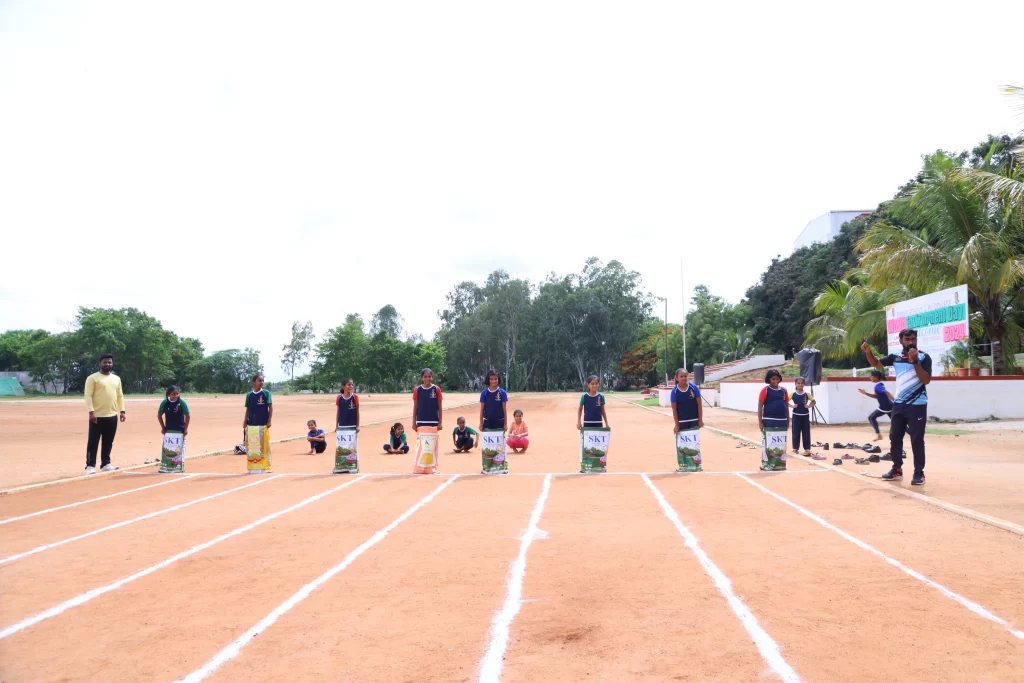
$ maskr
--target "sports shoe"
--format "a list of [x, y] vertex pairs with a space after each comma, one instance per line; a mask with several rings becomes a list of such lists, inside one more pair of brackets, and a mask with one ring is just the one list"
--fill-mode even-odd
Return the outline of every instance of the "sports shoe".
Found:
[[901, 469], [893, 468], [888, 472], [880, 477], [889, 481], [897, 481], [902, 480], [903, 476]]
[[114, 471], [118, 470], [119, 468], [111, 463], [108, 463], [108, 464], [101, 467], [101, 471], [107, 472]]
[[923, 473], [918, 473], [913, 476], [911, 483], [913, 485], [925, 485], [925, 477]]
[[87, 475], [95, 474], [96, 472], [96, 468], [91, 466], [87, 466], [85, 469]]
[[881, 453], [881, 448], [877, 446], [872, 447], [864, 450], [869, 453], [876, 454]]
[[880, 460], [888, 461], [892, 461], [892, 457], [890, 453], [886, 453], [886, 454], [880, 456]]

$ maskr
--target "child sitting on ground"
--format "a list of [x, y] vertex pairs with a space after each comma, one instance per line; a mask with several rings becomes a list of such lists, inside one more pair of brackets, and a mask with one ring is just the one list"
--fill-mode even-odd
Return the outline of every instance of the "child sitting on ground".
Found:
[[876, 383], [873, 392], [867, 392], [862, 389], [858, 389], [859, 392], [871, 398], [877, 399], [878, 403], [878, 408], [869, 415], [868, 420], [875, 432], [875, 441], [883, 440], [878, 423], [878, 418], [884, 416], [891, 416], [894, 402], [894, 398], [892, 394], [888, 392], [883, 382], [884, 378], [882, 371], [876, 369], [871, 371], [870, 375]]
[[310, 445], [310, 450], [306, 455], [310, 455], [324, 453], [327, 447], [326, 435], [324, 429], [318, 429], [315, 420], [309, 420], [307, 423], [308, 430], [307, 439]]
[[457, 418], [457, 426], [453, 431], [453, 441], [456, 453], [464, 452], [468, 452], [477, 445], [477, 433], [474, 429], [466, 427], [466, 419], [461, 416]]
[[506, 441], [506, 445], [512, 448], [514, 453], [525, 453], [529, 445], [529, 433], [527, 425], [523, 420], [523, 410], [517, 409], [513, 412], [514, 420], [508, 431], [508, 437]]
[[405, 453], [409, 453], [409, 447], [404, 427], [401, 423], [396, 422], [390, 430], [390, 436], [389, 443], [384, 445], [385, 452], [390, 454]]

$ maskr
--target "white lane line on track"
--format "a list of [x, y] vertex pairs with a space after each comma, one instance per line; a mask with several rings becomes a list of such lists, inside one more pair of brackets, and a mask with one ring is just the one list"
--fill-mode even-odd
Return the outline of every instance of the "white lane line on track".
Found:
[[219, 652], [201, 667], [182, 679], [177, 683], [196, 683], [203, 680], [212, 674], [222, 665], [237, 656], [250, 641], [272, 625], [281, 617], [329, 580], [352, 564], [363, 553], [381, 541], [396, 527], [433, 499], [461, 475], [455, 474], [382, 529], [377, 531], [366, 541], [345, 556], [342, 561], [303, 587], [256, 624]]
[[838, 534], [848, 541], [881, 559], [892, 566], [933, 588], [978, 615], [1003, 627], [1012, 635], [1019, 639], [1024, 640], [1024, 631], [1015, 629], [1007, 622], [990, 612], [980, 605], [958, 594], [889, 556], [870, 545], [828, 522], [821, 517], [783, 496], [763, 486], [743, 475], [736, 475], [741, 479], [792, 508], [826, 528]]
[[509, 569], [507, 595], [501, 610], [496, 613], [492, 620], [490, 643], [480, 666], [479, 682], [496, 683], [500, 681], [503, 663], [510, 636], [510, 626], [520, 610], [523, 603], [523, 585], [526, 567], [526, 558], [530, 545], [542, 532], [538, 528], [545, 504], [549, 494], [552, 474], [547, 474], [544, 479], [541, 491], [530, 516], [527, 529], [522, 536], [519, 552]]
[[184, 476], [154, 484], [115, 493], [86, 500], [46, 509], [23, 515], [0, 520], [1, 525], [50, 513], [117, 497], [173, 483], [197, 475], [189, 474]]
[[277, 477], [271, 476], [264, 479], [170, 507], [117, 523], [76, 536], [52, 543], [38, 546], [28, 551], [0, 559], [0, 565], [2, 565], [76, 541], [162, 515], [189, 507], [193, 505], [226, 495], [268, 482]]
[[26, 619], [0, 630], [0, 641], [38, 623], [62, 613], [71, 608], [75, 607], [153, 573], [174, 563], [211, 547], [223, 541], [251, 530], [259, 526], [323, 498], [339, 490], [365, 479], [367, 475], [363, 475], [324, 492], [310, 497], [294, 505], [263, 517], [256, 521], [193, 547], [145, 569], [106, 585], [86, 592]]
[[681, 521], [677, 513], [661, 492], [646, 475], [642, 475], [642, 479], [651, 491], [665, 514], [683, 538], [686, 546], [693, 552], [702, 566], [756, 645], [762, 657], [772, 670], [787, 683], [797, 683], [801, 679], [783, 657], [779, 646], [761, 626], [751, 611], [733, 591], [731, 582], [700, 546], [698, 539]]
[[[759, 470], [684, 472], [671, 471], [651, 472], [611, 472], [599, 473], [563, 472], [510, 472], [500, 475], [477, 473], [460, 473], [460, 477], [540, 476], [552, 475], [557, 476], [592, 476], [619, 475], [638, 476], [644, 474], [653, 476], [668, 475], [683, 475], [690, 476], [747, 474], [754, 475], [773, 475], [820, 474], [828, 470], [806, 470], [763, 471]], [[275, 477], [335, 477], [344, 475], [335, 475], [329, 472], [309, 472], [305, 473], [284, 473], [274, 474]], [[360, 473], [368, 476], [381, 477], [408, 477], [437, 476], [435, 475], [422, 475], [410, 473]], [[167, 476], [246, 476], [246, 473], [233, 474], [200, 472], [183, 475], [164, 475]], [[142, 476], [148, 473], [134, 473]]]

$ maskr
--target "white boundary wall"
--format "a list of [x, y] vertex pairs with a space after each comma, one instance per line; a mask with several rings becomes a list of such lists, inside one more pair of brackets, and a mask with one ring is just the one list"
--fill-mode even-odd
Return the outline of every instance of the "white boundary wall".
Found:
[[[928, 415], [946, 420], [955, 419], [982, 419], [994, 416], [1001, 419], [1024, 419], [1024, 377], [953, 378], [936, 376], [928, 386], [929, 405]], [[868, 415], [877, 408], [877, 401], [859, 393], [857, 389], [872, 390], [874, 382], [869, 378], [823, 378], [822, 384], [814, 389], [814, 395], [823, 418], [830, 424], [866, 422]], [[720, 386], [720, 407], [756, 413], [758, 396], [765, 383], [756, 381], [721, 381]], [[885, 383], [890, 393], [894, 393], [895, 382], [889, 378]], [[794, 389], [792, 380], [782, 384], [791, 394]]]
[[[713, 406], [718, 406], [718, 391], [712, 388], [700, 388], [702, 398]], [[658, 389], [659, 406], [664, 407], [671, 408], [671, 396], [672, 389]], [[756, 409], [756, 401], [755, 403], [755, 411]]]
[[772, 367], [776, 367], [785, 363], [785, 355], [759, 355], [747, 358], [742, 362], [724, 369], [714, 372], [705, 375], [704, 382], [709, 382], [718, 381], [726, 377], [735, 375], [750, 371]]

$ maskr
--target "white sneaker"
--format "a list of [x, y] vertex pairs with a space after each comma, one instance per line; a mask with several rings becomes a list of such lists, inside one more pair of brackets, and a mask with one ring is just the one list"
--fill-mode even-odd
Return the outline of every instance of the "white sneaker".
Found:
[[87, 475], [95, 474], [96, 470], [95, 467], [89, 466], [88, 465], [85, 469]]
[[115, 471], [119, 469], [118, 467], [110, 463], [107, 464], [100, 468], [103, 472]]

